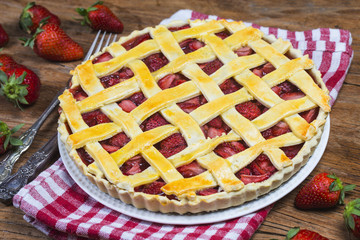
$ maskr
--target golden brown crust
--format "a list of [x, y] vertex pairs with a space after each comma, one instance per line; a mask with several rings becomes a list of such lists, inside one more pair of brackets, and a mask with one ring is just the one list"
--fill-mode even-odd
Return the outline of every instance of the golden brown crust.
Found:
[[[198, 27], [198, 33], [191, 30], [177, 31], [172, 34], [163, 26], [136, 31], [104, 49], [114, 56], [112, 60], [94, 65], [89, 60], [75, 69], [72, 81], [73, 87], [81, 85], [89, 96], [84, 101], [76, 102], [67, 90], [59, 99], [64, 112], [60, 116], [58, 129], [71, 157], [82, 172], [102, 191], [138, 208], [145, 208], [151, 211], [186, 213], [191, 212], [213, 211], [238, 205], [256, 198], [276, 188], [293, 175], [306, 163], [316, 147], [321, 137], [324, 123], [330, 109], [328, 91], [318, 71], [307, 57], [303, 57], [300, 51], [293, 49], [289, 43], [281, 40], [276, 40], [274, 36], [264, 36], [259, 30], [244, 26], [241, 22], [230, 22], [222, 21], [196, 21], [191, 23], [192, 27]], [[234, 174], [262, 152], [267, 154], [278, 171], [265, 181], [244, 185]], [[167, 160], [151, 145], [180, 130], [190, 147], [183, 151], [190, 154], [176, 154]], [[151, 163], [152, 167], [141, 173], [141, 180], [123, 175], [119, 169], [120, 164], [139, 153], [143, 154]], [[288, 78], [305, 93], [306, 97], [292, 101], [292, 105], [282, 100], [265, 85], [274, 86]], [[212, 139], [205, 139], [199, 126], [220, 114], [233, 130], [228, 135]], [[233, 106], [242, 102], [253, 100], [253, 96], [271, 110], [250, 122], [235, 111]], [[134, 72], [135, 77], [104, 90], [98, 78], [113, 72], [126, 63]], [[212, 152], [215, 147], [222, 142], [244, 139], [251, 148], [224, 160]], [[160, 177], [168, 184], [161, 189], [167, 194], [176, 194], [179, 200], [170, 200], [166, 197], [138, 192], [134, 192], [134, 187], [144, 183], [144, 177], [149, 177], [146, 183], [150, 183]], [[108, 154], [97, 141], [110, 137], [122, 130], [133, 139], [126, 146], [113, 154]], [[141, 89], [150, 98], [129, 114], [125, 113], [113, 103], [129, 96]], [[192, 80], [175, 88], [160, 91], [155, 82], [169, 73], [170, 69], [175, 72], [180, 71]], [[152, 74], [144, 69], [145, 64], [138, 60], [160, 50], [172, 62]], [[115, 122], [89, 128], [81, 118], [80, 114], [99, 108]], [[200, 90], [211, 102], [186, 115], [175, 103], [197, 95]], [[159, 110], [174, 126], [164, 126], [142, 133], [138, 125], [144, 120]], [[213, 169], [190, 179], [184, 179], [174, 168], [190, 162], [196, 158], [204, 168]], [[287, 122], [293, 132], [266, 141], [259, 133], [275, 124], [281, 120]], [[195, 37], [203, 39], [207, 45], [193, 54], [184, 55], [175, 42]], [[227, 65], [209, 77], [203, 73], [194, 61], [209, 61], [214, 54]], [[228, 78], [228, 73], [245, 88], [232, 94], [224, 95], [216, 86]], [[264, 59], [273, 64], [278, 69], [260, 80], [247, 69], [264, 64]], [[120, 44], [150, 31], [154, 38], [143, 43], [141, 47], [126, 51]], [[190, 186], [192, 181], [204, 182], [203, 187], [220, 186], [225, 191], [206, 196], [194, 195], [202, 186]], [[294, 145], [305, 142], [298, 154], [291, 161], [278, 147]], [[297, 114], [320, 105], [319, 115], [310, 125]], [[83, 145], [96, 161], [86, 167], [75, 150]], [[232, 50], [246, 45], [251, 46], [257, 54], [239, 58], [233, 54]], [[206, 32], [214, 32], [223, 30], [224, 26], [234, 34], [223, 41], [213, 35], [200, 35]], [[107, 134], [92, 136], [94, 132], [101, 132], [102, 127], [106, 128]], [[64, 122], [67, 122], [74, 134], [70, 138]], [[279, 79], [285, 75], [279, 71], [285, 67], [289, 75], [284, 79]], [[306, 71], [313, 75], [302, 82]], [[182, 26], [183, 22], [175, 22], [168, 26]], [[282, 54], [286, 53], [295, 59], [290, 61]], [[216, 171], [226, 171], [226, 177]], [[90, 142], [83, 141], [83, 138], [89, 138]], [[143, 79], [154, 79], [148, 83]], [[99, 56], [101, 52], [92, 57]]]

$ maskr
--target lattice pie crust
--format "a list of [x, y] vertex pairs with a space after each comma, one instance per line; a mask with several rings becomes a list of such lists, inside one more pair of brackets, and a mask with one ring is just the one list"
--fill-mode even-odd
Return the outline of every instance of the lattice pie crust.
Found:
[[[153, 211], [184, 213], [192, 212], [212, 211], [238, 205], [256, 198], [279, 186], [287, 180], [305, 164], [317, 145], [322, 133], [322, 128], [330, 108], [328, 92], [318, 71], [311, 60], [293, 48], [289, 42], [271, 36], [267, 36], [257, 29], [245, 26], [242, 22], [210, 21], [173, 22], [165, 27], [161, 25], [134, 32], [105, 48], [91, 58], [92, 60], [106, 52], [114, 57], [108, 61], [93, 64], [91, 60], [83, 62], [72, 71], [72, 89], [80, 86], [88, 96], [80, 101], [76, 100], [68, 89], [59, 97], [61, 110], [58, 130], [70, 156], [85, 175], [104, 192], [138, 208], [144, 208]], [[261, 154], [266, 155], [277, 171], [264, 181], [245, 184], [234, 174], [251, 163]], [[162, 155], [154, 145], [175, 133], [181, 133], [187, 144], [185, 149], [167, 158]], [[219, 115], [232, 130], [215, 138], [206, 138], [200, 127]], [[269, 109], [251, 121], [245, 118], [235, 108], [236, 104], [256, 100]], [[289, 81], [303, 92], [306, 96], [291, 100], [283, 100], [271, 88], [285, 81]], [[126, 176], [120, 170], [121, 165], [139, 153], [151, 166], [141, 172]], [[134, 76], [106, 89], [98, 79], [115, 72], [124, 67], [130, 68]], [[249, 147], [227, 158], [218, 155], [213, 151], [219, 144], [232, 141], [242, 141]], [[123, 131], [132, 140], [112, 154], [105, 150], [99, 142], [110, 138]], [[162, 90], [156, 82], [171, 73], [181, 73], [190, 80], [172, 88]], [[148, 99], [127, 114], [117, 103], [139, 91]], [[161, 51], [170, 62], [152, 73], [142, 60], [151, 55]], [[89, 127], [82, 118], [82, 114], [99, 109], [112, 121]], [[158, 111], [170, 123], [144, 132], [139, 126], [149, 117]], [[153, 182], [160, 178], [166, 183], [161, 189], [165, 194], [157, 195], [134, 191], [135, 187]], [[195, 160], [206, 170], [194, 177], [184, 178], [176, 169]], [[201, 94], [206, 98], [207, 102], [189, 113], [184, 112], [177, 104]], [[281, 121], [285, 122], [292, 131], [266, 140], [261, 133]], [[179, 43], [187, 39], [198, 39], [206, 45], [186, 55], [179, 46]], [[218, 86], [231, 77], [243, 87], [235, 92], [225, 95]], [[210, 75], [206, 74], [199, 65], [218, 58], [224, 65]], [[152, 37], [127, 51], [121, 44], [149, 32]], [[267, 63], [271, 63], [277, 69], [260, 78], [250, 70]], [[305, 143], [296, 156], [290, 159], [281, 148], [295, 145]], [[319, 107], [317, 118], [309, 123], [298, 114]], [[84, 164], [77, 151], [82, 147], [95, 161], [88, 165]], [[255, 54], [240, 57], [233, 51], [245, 46], [250, 47]], [[218, 193], [202, 196], [196, 193], [207, 188], [218, 188]], [[170, 32], [168, 28], [176, 28], [189, 23], [190, 28]], [[226, 31], [231, 35], [223, 40], [214, 34]], [[177, 197], [171, 199], [165, 195]]]

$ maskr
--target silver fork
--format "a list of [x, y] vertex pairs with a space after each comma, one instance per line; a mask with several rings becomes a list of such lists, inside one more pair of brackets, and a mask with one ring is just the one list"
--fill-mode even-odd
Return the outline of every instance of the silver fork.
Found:
[[[39, 118], [20, 138], [23, 142], [23, 144], [7, 154], [4, 160], [0, 164], [0, 200], [6, 203], [9, 199], [11, 200], [18, 190], [28, 182], [29, 178], [35, 175], [38, 169], [42, 168], [53, 156], [57, 151], [57, 134], [54, 135], [40, 150], [30, 157], [28, 161], [12, 176], [11, 173], [14, 165], [22, 153], [28, 149], [32, 143], [34, 138], [42, 124], [49, 115], [56, 107], [59, 103], [58, 98], [66, 88], [65, 87], [58, 92], [48, 107], [41, 115]], [[117, 34], [114, 34], [113, 39], [111, 32], [109, 35], [105, 43], [104, 42], [106, 32], [103, 33], [99, 30], [84, 60], [88, 60], [92, 54], [98, 52], [102, 48], [108, 46], [110, 42], [114, 42], [117, 38]], [[98, 38], [102, 35], [100, 39]]]

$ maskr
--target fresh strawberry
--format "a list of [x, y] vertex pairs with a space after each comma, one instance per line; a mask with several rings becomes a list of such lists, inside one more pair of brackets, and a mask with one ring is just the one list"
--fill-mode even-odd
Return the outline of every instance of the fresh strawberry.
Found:
[[1, 24], [0, 25], [0, 47], [1, 47], [5, 46], [8, 42], [9, 41], [9, 37], [5, 30], [3, 28]]
[[22, 141], [12, 136], [12, 135], [20, 129], [24, 124], [20, 124], [14, 127], [13, 129], [9, 129], [9, 128], [5, 122], [0, 121], [0, 155], [4, 153], [5, 153], [9, 146], [17, 146], [22, 145]]
[[24, 39], [26, 38], [20, 39], [25, 42], [23, 46], [28, 46], [32, 48], [36, 54], [45, 59], [52, 61], [59, 61], [64, 62], [78, 60], [84, 58], [84, 53], [82, 47], [77, 43], [70, 38], [57, 24], [50, 23], [46, 23], [43, 25], [41, 24], [31, 39]]
[[88, 24], [92, 29], [97, 30], [101, 30], [114, 33], [122, 33], [123, 29], [123, 25], [119, 18], [115, 16], [113, 12], [106, 6], [104, 6], [102, 1], [95, 2], [92, 6], [87, 9], [81, 8], [77, 8], [76, 10], [80, 15], [84, 17], [84, 20], [80, 23], [83, 25]]
[[252, 102], [253, 101], [249, 101], [240, 104], [236, 106], [236, 110], [242, 115], [249, 120], [253, 120], [254, 119], [260, 115], [261, 115], [261, 110], [256, 103]]
[[298, 228], [294, 228], [290, 229], [285, 239], [286, 240], [328, 240], [328, 238], [324, 237], [317, 233], [316, 232], [305, 229], [301, 229], [297, 227]]
[[343, 186], [342, 181], [333, 174], [329, 174], [324, 172], [316, 175], [304, 186], [300, 190], [295, 199], [295, 206], [300, 209], [322, 209], [334, 207], [338, 204], [344, 204], [345, 192], [355, 189], [355, 185], [351, 185]]
[[0, 70], [6, 72], [4, 73], [8, 73], [11, 70], [20, 66], [12, 57], [6, 54], [0, 54]]
[[21, 28], [21, 29], [30, 34], [33, 34], [39, 26], [41, 21], [44, 19], [46, 19], [48, 23], [53, 23], [58, 25], [62, 24], [61, 23], [59, 18], [44, 7], [40, 5], [36, 5], [35, 2], [29, 2], [23, 10], [21, 15], [19, 24]]
[[32, 71], [21, 65], [11, 70], [6, 74], [2, 71], [0, 71], [0, 78], [1, 84], [0, 95], [4, 95], [8, 100], [12, 102], [21, 109], [20, 103], [25, 105], [29, 105], [33, 103], [38, 99], [40, 91], [40, 87], [41, 85], [40, 80], [36, 74]]
[[202, 168], [198, 163], [197, 161], [194, 161], [190, 163], [179, 167], [177, 169], [184, 178], [189, 178], [200, 174], [206, 171], [206, 169]]
[[155, 128], [161, 126], [168, 124], [169, 124], [162, 116], [160, 113], [156, 113], [149, 117], [148, 119], [144, 125], [145, 127], [145, 131], [147, 131]]
[[346, 206], [343, 214], [346, 225], [349, 230], [358, 238], [360, 238], [360, 198], [358, 198], [348, 203]]

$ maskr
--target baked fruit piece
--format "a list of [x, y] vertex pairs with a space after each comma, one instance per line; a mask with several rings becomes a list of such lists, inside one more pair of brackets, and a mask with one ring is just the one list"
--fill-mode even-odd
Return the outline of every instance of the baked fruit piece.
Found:
[[107, 47], [87, 61], [76, 67], [72, 74], [72, 86], [59, 97], [61, 109], [58, 129], [71, 157], [84, 174], [103, 191], [126, 203], [153, 211], [184, 213], [192, 212], [212, 211], [238, 205], [256, 198], [281, 185], [304, 165], [318, 143], [326, 117], [330, 109], [328, 92], [312, 61], [293, 48], [289, 42], [265, 35], [257, 29], [245, 26], [242, 22], [206, 21], [174, 22], [166, 26], [161, 25], [134, 32]]

